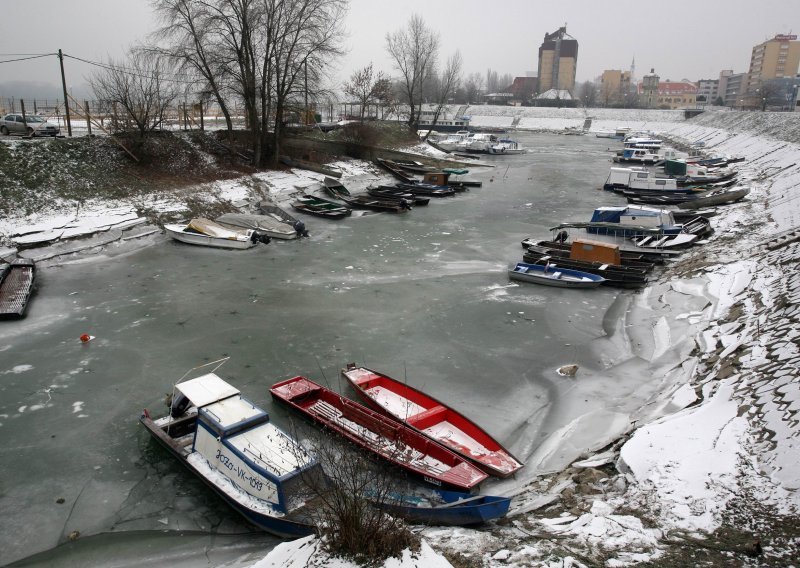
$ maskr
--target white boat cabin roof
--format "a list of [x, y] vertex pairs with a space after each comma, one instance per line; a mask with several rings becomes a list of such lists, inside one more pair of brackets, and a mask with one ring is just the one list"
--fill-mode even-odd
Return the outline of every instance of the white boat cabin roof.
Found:
[[220, 377], [213, 373], [209, 373], [193, 379], [177, 384], [175, 388], [190, 400], [194, 406], [199, 408], [224, 399], [240, 393], [240, 391], [220, 378]]

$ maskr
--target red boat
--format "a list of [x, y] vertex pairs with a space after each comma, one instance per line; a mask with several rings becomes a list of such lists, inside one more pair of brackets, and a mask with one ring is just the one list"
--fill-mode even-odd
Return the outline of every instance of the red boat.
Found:
[[338, 394], [306, 378], [300, 376], [274, 384], [270, 390], [273, 397], [297, 410], [316, 422], [338, 433], [357, 445], [374, 453], [409, 472], [422, 477], [425, 481], [439, 487], [470, 491], [488, 476], [465, 459], [413, 429]]
[[342, 373], [361, 396], [373, 407], [423, 434], [433, 440], [446, 446], [458, 454], [472, 461], [485, 471], [499, 477], [509, 477], [524, 465], [479, 426], [463, 415], [416, 389], [380, 373], [367, 368], [348, 365], [347, 369], [343, 369]]

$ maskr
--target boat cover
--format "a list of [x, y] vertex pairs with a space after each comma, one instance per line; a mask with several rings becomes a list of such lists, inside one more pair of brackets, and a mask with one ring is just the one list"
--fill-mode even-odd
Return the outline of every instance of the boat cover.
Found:
[[210, 220], [203, 218], [195, 218], [188, 224], [187, 228], [208, 236], [218, 238], [238, 240], [247, 239], [248, 237], [245, 231], [226, 228]]
[[220, 377], [213, 373], [209, 373], [193, 379], [178, 384], [174, 387], [188, 398], [193, 404], [199, 408], [240, 393], [240, 391], [220, 378]]
[[263, 215], [248, 214], [226, 213], [216, 218], [216, 222], [250, 229], [286, 233], [295, 233], [294, 229], [288, 224], [277, 220], [271, 216]]

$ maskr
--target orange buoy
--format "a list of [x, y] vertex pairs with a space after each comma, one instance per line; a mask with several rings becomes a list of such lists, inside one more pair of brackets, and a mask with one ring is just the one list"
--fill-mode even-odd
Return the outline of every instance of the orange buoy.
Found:
[[89, 342], [92, 338], [90, 335], [86, 334], [82, 334], [80, 337], [80, 341], [84, 343], [85, 343]]

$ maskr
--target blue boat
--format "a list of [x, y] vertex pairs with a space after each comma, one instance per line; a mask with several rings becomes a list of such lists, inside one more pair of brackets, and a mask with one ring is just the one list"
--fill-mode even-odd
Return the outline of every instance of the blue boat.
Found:
[[314, 525], [310, 523], [305, 504], [308, 499], [306, 484], [310, 476], [323, 475], [316, 459], [286, 433], [270, 422], [268, 414], [240, 395], [239, 391], [212, 372], [191, 380], [177, 383], [167, 416], [153, 420], [146, 409], [139, 420], [155, 439], [253, 525], [280, 537], [293, 538], [314, 534]]
[[[570, 288], [596, 288], [606, 281], [605, 277], [595, 274], [548, 264], [543, 265], [518, 262], [508, 268], [509, 279], [557, 287]], [[553, 259], [556, 263], [561, 259]]]
[[408, 495], [392, 493], [383, 500], [371, 500], [374, 505], [388, 513], [415, 523], [431, 525], [464, 526], [481, 524], [491, 520], [500, 518], [506, 515], [510, 504], [510, 498], [495, 496], [473, 495], [468, 493], [440, 490], [433, 490], [429, 496]]

